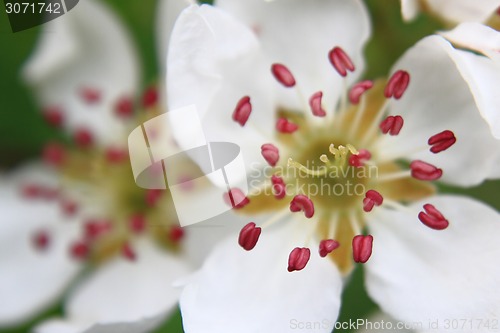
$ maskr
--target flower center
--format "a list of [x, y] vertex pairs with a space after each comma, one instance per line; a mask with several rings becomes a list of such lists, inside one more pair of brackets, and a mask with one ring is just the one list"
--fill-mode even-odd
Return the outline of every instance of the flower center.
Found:
[[[43, 161], [56, 169], [63, 179], [59, 188], [52, 190], [36, 184], [29, 184], [22, 189], [25, 198], [58, 200], [65, 216], [77, 215], [82, 222], [80, 237], [73, 242], [68, 253], [77, 260], [84, 260], [94, 263], [102, 262], [118, 254], [130, 260], [139, 260], [133, 246], [135, 238], [148, 237], [169, 250], [178, 251], [184, 231], [178, 224], [172, 200], [168, 191], [142, 189], [135, 185], [127, 149], [123, 146], [112, 146], [104, 148], [96, 145], [92, 132], [85, 127], [75, 131], [74, 144], [66, 146], [58, 143], [49, 143], [43, 151]], [[123, 121], [132, 128], [137, 122], [141, 123], [160, 114], [161, 110], [156, 105], [157, 96], [155, 88], [148, 88], [143, 97], [143, 106], [146, 112], [134, 112], [134, 102], [128, 98], [121, 98], [117, 101], [115, 112], [118, 121]], [[36, 249], [44, 250], [50, 246], [51, 234], [46, 230], [40, 230], [33, 237], [33, 243]], [[50, 107], [45, 113], [47, 119], [53, 126], [59, 126], [65, 121], [60, 108]], [[100, 103], [102, 94], [99, 90], [87, 88], [78, 92], [86, 103]]]
[[[400, 156], [384, 156], [380, 141], [384, 135], [397, 136], [403, 128], [405, 120], [399, 115], [387, 115], [391, 99], [398, 100], [403, 97], [410, 82], [410, 74], [402, 70], [395, 72], [386, 83], [367, 81], [358, 82], [348, 89], [346, 77], [357, 68], [341, 47], [335, 47], [328, 53], [328, 59], [339, 76], [344, 77], [344, 90], [337, 105], [329, 113], [322, 101], [323, 94], [320, 90], [310, 97], [302, 113], [279, 109], [276, 125], [276, 143], [267, 143], [261, 146], [262, 156], [273, 169], [272, 179], [261, 188], [253, 189], [241, 204], [232, 207], [243, 213], [254, 213], [276, 211], [276, 215], [260, 227], [251, 221], [240, 233], [239, 243], [246, 250], [251, 250], [256, 246], [263, 228], [280, 221], [285, 221], [284, 217], [287, 212], [302, 212], [307, 219], [312, 219], [314, 224], [314, 235], [319, 243], [319, 256], [331, 258], [345, 274], [353, 268], [353, 262], [365, 263], [372, 254], [373, 236], [364, 234], [369, 214], [375, 207], [383, 205], [388, 209], [409, 210], [404, 204], [431, 195], [435, 189], [429, 182], [441, 178], [442, 170], [428, 163], [418, 160], [411, 162], [408, 169]], [[426, 204], [421, 212], [414, 212], [423, 224], [434, 229], [440, 230], [448, 227], [448, 221], [433, 205]], [[432, 153], [439, 153], [451, 147], [457, 141], [452, 131], [446, 130], [429, 138], [427, 145], [418, 151], [428, 150]], [[276, 80], [286, 89], [297, 89], [299, 97], [303, 96], [291, 71], [284, 64], [273, 64], [271, 71]], [[302, 244], [290, 252], [288, 271], [296, 271], [304, 269], [310, 257], [309, 244]], [[250, 96], [245, 96], [238, 102], [232, 119], [241, 126], [252, 125], [250, 118], [252, 109]], [[245, 196], [239, 189], [231, 189], [229, 193]]]

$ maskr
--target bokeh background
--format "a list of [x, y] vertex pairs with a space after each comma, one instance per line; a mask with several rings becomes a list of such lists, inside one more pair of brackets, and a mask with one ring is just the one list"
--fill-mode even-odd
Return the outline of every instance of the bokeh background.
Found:
[[[40, 31], [39, 27], [12, 34], [3, 5], [0, 6], [0, 172], [6, 172], [20, 164], [38, 156], [45, 142], [52, 140], [66, 140], [60, 132], [55, 131], [44, 122], [31, 92], [23, 83], [20, 76], [20, 70], [33, 49]], [[370, 79], [385, 75], [390, 69], [393, 62], [408, 48], [424, 36], [446, 27], [434, 18], [423, 14], [415, 22], [403, 23], [400, 14], [399, 0], [365, 0], [372, 15], [373, 37], [366, 49], [367, 69], [365, 76]], [[159, 76], [157, 54], [155, 48], [155, 32], [156, 0], [102, 0], [116, 11], [133, 38], [141, 57], [143, 72], [143, 86], [147, 87], [150, 83], [158, 81]], [[343, 293], [343, 306], [339, 320], [346, 321], [369, 317], [373, 313], [377, 311], [377, 307], [369, 298], [364, 290], [362, 266], [359, 265]], [[463, 189], [448, 187], [441, 189], [447, 192], [468, 194], [485, 202], [500, 210], [500, 181], [489, 181], [478, 187]], [[32, 321], [20, 327], [8, 329], [0, 329], [0, 333], [14, 333], [29, 332], [33, 324], [47, 317], [62, 314], [62, 303]], [[180, 313], [178, 311], [155, 332], [183, 333]]]

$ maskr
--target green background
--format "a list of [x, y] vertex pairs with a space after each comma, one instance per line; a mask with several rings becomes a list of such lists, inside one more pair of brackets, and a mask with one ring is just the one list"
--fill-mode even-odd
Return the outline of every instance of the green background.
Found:
[[[7, 171], [30, 159], [36, 158], [45, 142], [52, 139], [63, 139], [60, 133], [54, 131], [45, 124], [30, 92], [23, 84], [20, 77], [20, 68], [33, 50], [40, 28], [33, 28], [22, 32], [12, 33], [2, 4], [0, 12], [0, 170]], [[414, 23], [403, 23], [400, 17], [399, 0], [365, 0], [372, 15], [374, 32], [373, 37], [366, 49], [367, 68], [366, 77], [371, 78], [385, 75], [389, 70], [393, 62], [409, 47], [422, 37], [444, 27], [431, 17], [421, 15]], [[156, 58], [154, 25], [156, 1], [148, 0], [109, 0], [103, 1], [113, 7], [122, 19], [132, 35], [143, 62], [144, 86], [157, 79], [158, 71]], [[340, 321], [355, 320], [359, 318], [367, 318], [376, 308], [364, 291], [362, 267], [358, 267], [344, 292]], [[442, 187], [442, 191], [468, 194], [500, 209], [500, 201], [498, 197], [500, 185], [499, 181], [490, 181], [479, 187], [468, 189]], [[43, 314], [27, 325], [4, 330], [0, 329], [0, 333], [28, 332], [33, 324], [47, 317], [63, 313], [60, 305]], [[182, 332], [181, 314], [177, 311], [157, 332]]]

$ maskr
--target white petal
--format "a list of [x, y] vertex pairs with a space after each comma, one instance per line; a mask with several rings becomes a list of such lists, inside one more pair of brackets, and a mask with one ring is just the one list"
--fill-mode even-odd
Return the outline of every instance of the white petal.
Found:
[[[24, 69], [24, 78], [34, 88], [43, 107], [58, 107], [64, 112], [65, 126], [70, 133], [80, 128], [86, 128], [92, 132], [99, 144], [123, 143], [125, 132], [125, 124], [115, 116], [115, 103], [122, 97], [134, 97], [139, 83], [139, 74], [136, 54], [130, 39], [120, 22], [108, 8], [96, 1], [89, 0], [80, 3], [68, 13], [44, 26], [42, 35], [34, 54], [28, 61]], [[102, 100], [90, 104], [81, 97], [82, 89], [94, 89], [100, 92]]]
[[[118, 330], [125, 329], [123, 332], [144, 332], [161, 323], [168, 313], [177, 303], [180, 291], [172, 287], [172, 282], [189, 272], [189, 268], [177, 257], [164, 251], [148, 241], [140, 241], [134, 248], [137, 254], [137, 261], [133, 262], [123, 258], [117, 258], [101, 267], [87, 279], [83, 281], [74, 291], [70, 297], [66, 307], [67, 321], [63, 322], [59, 321], [47, 323], [60, 327], [81, 327], [76, 332], [122, 332]], [[42, 330], [47, 333], [51, 330]], [[86, 326], [91, 328], [85, 330]]]
[[[419, 158], [442, 168], [444, 172], [442, 180], [454, 184], [467, 186], [477, 184], [490, 176], [492, 165], [500, 152], [500, 141], [495, 139], [481, 115], [493, 113], [493, 105], [488, 104], [499, 97], [488, 85], [499, 80], [486, 71], [490, 68], [487, 58], [454, 49], [446, 40], [438, 36], [430, 36], [419, 42], [406, 53], [394, 68], [407, 70], [411, 76], [410, 85], [402, 99], [392, 104], [391, 113], [402, 115], [405, 121], [403, 129], [397, 137], [386, 136], [382, 140], [380, 153], [390, 155], [402, 154], [410, 159]], [[446, 151], [436, 154], [428, 152], [413, 153], [416, 148], [425, 146], [429, 137], [444, 130], [452, 130], [457, 138], [457, 143]]]
[[[277, 0], [273, 1], [255, 0], [236, 1], [232, 0], [216, 0], [216, 5], [232, 14], [254, 30], [262, 44], [264, 50], [270, 61], [274, 63], [283, 63], [292, 71], [303, 94], [307, 99], [319, 90], [323, 90], [323, 101], [325, 106], [331, 112], [343, 88], [343, 79], [335, 72], [328, 59], [328, 52], [335, 46], [341, 46], [351, 58], [357, 67], [355, 74], [348, 76], [348, 81], [352, 82], [358, 78], [364, 67], [362, 51], [370, 33], [370, 26], [368, 14], [362, 2], [355, 0], [334, 0], [330, 1], [318, 0]], [[286, 89], [274, 83], [280, 93], [279, 101], [282, 105], [294, 108], [309, 109], [306, 103], [297, 99], [296, 89]]]
[[420, 8], [419, 4], [417, 0], [402, 0], [400, 1], [401, 5], [401, 13], [405, 21], [410, 21], [414, 19], [415, 19], [418, 14], [420, 10]]
[[459, 25], [452, 30], [440, 32], [440, 34], [455, 45], [482, 53], [487, 56], [496, 61], [500, 60], [500, 56], [498, 53], [500, 50], [500, 32], [497, 31], [487, 26], [477, 23], [467, 22]]
[[499, 6], [498, 0], [478, 0], [474, 1], [464, 0], [426, 0], [426, 3], [429, 7], [431, 11], [447, 20], [455, 23], [468, 21], [479, 22], [483, 22], [487, 20]]
[[[265, 142], [261, 135], [248, 124], [244, 129], [237, 123], [232, 120], [232, 113], [240, 98], [246, 95], [251, 97], [253, 108], [249, 121], [261, 129], [265, 136], [269, 136], [274, 125], [271, 115], [274, 111], [271, 101], [271, 77], [268, 72], [257, 40], [251, 31], [224, 12], [211, 6], [204, 5], [200, 7], [193, 5], [181, 14], [172, 33], [168, 59], [167, 93], [170, 111], [189, 105], [195, 105], [202, 121], [204, 133], [198, 133], [200, 141], [213, 141], [232, 142], [240, 145], [246, 162], [262, 160], [259, 147]], [[192, 136], [186, 137], [186, 124], [180, 123], [172, 125], [174, 135], [182, 148], [189, 147], [188, 143], [194, 140]]]
[[170, 36], [175, 22], [178, 16], [189, 4], [189, 0], [160, 0], [158, 3], [156, 22], [157, 21], [156, 27], [157, 33], [157, 47], [159, 63], [164, 73], [166, 65], [167, 53]]
[[[79, 265], [69, 258], [68, 251], [69, 243], [73, 241], [78, 229], [77, 221], [71, 221], [62, 216], [58, 202], [33, 199], [29, 200], [20, 195], [20, 180], [53, 183], [52, 175], [42, 176], [43, 171], [34, 169], [26, 169], [21, 174], [13, 175], [11, 179], [3, 179], [0, 191], [0, 264], [0, 300], [0, 326], [18, 324], [34, 316], [57, 300], [79, 270]], [[50, 240], [47, 249], [43, 251], [34, 249], [33, 240], [34, 235], [43, 230], [48, 233]]]
[[[180, 302], [185, 332], [194, 333], [198, 332], [209, 333], [239, 332], [243, 333], [256, 332], [293, 332], [304, 323], [314, 323], [315, 332], [331, 332], [340, 308], [341, 279], [338, 271], [328, 259], [320, 258], [316, 251], [318, 247], [312, 247], [311, 259], [302, 271], [290, 273], [287, 270], [288, 254], [296, 246], [303, 246], [306, 236], [298, 229], [285, 226], [273, 230], [265, 229], [256, 247], [250, 252], [244, 251], [237, 243], [237, 235], [218, 245], [210, 256], [201, 270], [194, 275], [183, 291]], [[288, 220], [289, 225], [295, 223]]]
[[[417, 220], [417, 212], [421, 209], [423, 202], [413, 204], [411, 208], [416, 214], [384, 210], [371, 221], [369, 228], [374, 237], [373, 253], [366, 267], [366, 283], [369, 294], [386, 312], [399, 319], [409, 322], [422, 322], [424, 332], [430, 323], [439, 320], [439, 331], [443, 331], [446, 324], [445, 320], [481, 320], [485, 322], [497, 319], [500, 312], [500, 290], [497, 285], [500, 278], [500, 266], [496, 265], [500, 251], [498, 236], [500, 229], [500, 214], [493, 209], [477, 201], [466, 197], [452, 196], [438, 196], [426, 201], [436, 206], [449, 221], [450, 225], [447, 229], [440, 231], [429, 229]], [[487, 327], [475, 327], [464, 331], [487, 332]], [[449, 329], [445, 332], [463, 331]]]

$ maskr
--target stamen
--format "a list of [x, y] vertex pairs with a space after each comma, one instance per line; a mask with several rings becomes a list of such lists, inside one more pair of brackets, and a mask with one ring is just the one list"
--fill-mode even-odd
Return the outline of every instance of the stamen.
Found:
[[98, 103], [101, 99], [101, 93], [98, 89], [87, 87], [85, 87], [80, 89], [80, 96], [83, 100], [85, 102], [88, 104], [94, 104]]
[[291, 122], [285, 118], [280, 118], [277, 120], [276, 127], [277, 131], [281, 133], [292, 133], [298, 130], [298, 125], [294, 123]]
[[319, 91], [314, 94], [313, 94], [309, 100], [309, 105], [312, 111], [313, 115], [318, 117], [322, 117], [326, 116], [326, 113], [322, 106], [322, 102], [323, 92]]
[[275, 145], [271, 144], [265, 144], [261, 146], [261, 153], [264, 158], [269, 164], [270, 166], [275, 167], [279, 159], [279, 151], [277, 147]]
[[136, 261], [137, 257], [135, 252], [132, 248], [129, 243], [125, 243], [122, 248], [122, 250], [121, 252], [123, 256], [124, 257], [129, 260], [132, 261]]
[[422, 180], [428, 181], [435, 180], [439, 179], [442, 175], [442, 170], [428, 163], [424, 162], [420, 160], [416, 160], [411, 162], [410, 166], [411, 170], [411, 176], [417, 179]]
[[401, 98], [406, 90], [409, 84], [410, 76], [408, 72], [401, 70], [397, 70], [391, 77], [385, 88], [384, 93], [384, 97], [389, 98], [394, 97], [396, 100]]
[[117, 147], [110, 147], [106, 149], [106, 159], [109, 163], [114, 164], [118, 164], [124, 162], [128, 160], [128, 151], [124, 149]]
[[365, 197], [363, 200], [363, 210], [366, 212], [370, 212], [373, 208], [375, 206], [380, 206], [383, 202], [383, 196], [378, 192], [374, 190], [368, 190], [365, 195]]
[[145, 229], [146, 225], [146, 220], [143, 214], [134, 214], [129, 218], [129, 222], [128, 224], [129, 228], [133, 233], [138, 234], [142, 233]]
[[278, 199], [283, 199], [286, 195], [286, 185], [282, 177], [276, 175], [272, 175], [271, 179], [273, 186], [273, 192], [274, 196]]
[[370, 257], [372, 253], [373, 241], [373, 237], [370, 235], [365, 236], [363, 235], [357, 235], [352, 239], [353, 257], [354, 261], [358, 263], [366, 263]]
[[172, 226], [169, 231], [169, 240], [174, 243], [177, 243], [181, 241], [185, 234], [184, 230], [182, 227], [175, 225], [176, 226]]
[[39, 251], [43, 251], [47, 250], [50, 244], [50, 238], [49, 233], [45, 230], [42, 230], [38, 231], [34, 234], [32, 239], [34, 247]]
[[235, 209], [239, 209], [244, 207], [248, 204], [250, 203], [250, 199], [238, 188], [232, 188], [226, 193], [224, 193], [224, 201], [229, 205]]
[[144, 92], [142, 98], [142, 104], [144, 108], [149, 108], [154, 107], [157, 103], [159, 98], [157, 88], [154, 86], [149, 86]]
[[437, 134], [436, 134], [429, 138], [428, 143], [428, 144], [432, 146], [429, 150], [433, 153], [438, 153], [447, 149], [452, 146], [456, 142], [456, 138], [453, 132], [449, 130], [446, 130]]
[[430, 228], [437, 230], [442, 230], [448, 227], [449, 223], [441, 213], [440, 211], [436, 209], [433, 205], [429, 204], [425, 204], [423, 207], [425, 211], [418, 214], [419, 219], [422, 223]]
[[54, 127], [58, 128], [62, 125], [64, 120], [63, 113], [60, 107], [56, 106], [50, 106], [43, 110], [42, 113], [45, 120], [48, 124]]
[[314, 213], [314, 205], [311, 199], [305, 195], [299, 194], [294, 197], [290, 203], [290, 211], [292, 212], [296, 212], [303, 211], [306, 218], [310, 218], [313, 217]]
[[316, 176], [321, 176], [325, 175], [328, 171], [328, 168], [324, 167], [318, 168], [317, 170], [313, 170], [309, 169], [305, 166], [300, 163], [295, 161], [291, 158], [289, 158], [287, 164], [288, 168], [293, 167], [309, 175]]
[[391, 181], [399, 179], [407, 178], [412, 176], [411, 171], [412, 170], [404, 170], [402, 171], [390, 172], [382, 174], [377, 180], [378, 182]]
[[392, 136], [398, 135], [401, 130], [403, 126], [404, 122], [403, 118], [401, 116], [397, 115], [398, 116], [389, 116], [384, 120], [381, 122], [379, 126], [382, 132], [382, 133], [386, 134], [388, 133]]
[[100, 236], [112, 230], [112, 224], [110, 221], [106, 220], [99, 220], [94, 219], [87, 221], [84, 225], [85, 235], [85, 239], [88, 240], [94, 240]]
[[239, 236], [238, 242], [240, 246], [244, 249], [248, 251], [252, 250], [256, 245], [259, 238], [262, 230], [260, 227], [256, 227], [256, 224], [253, 222], [251, 222], [241, 229]]
[[89, 254], [90, 250], [88, 244], [84, 241], [77, 241], [70, 246], [70, 253], [72, 257], [73, 258], [77, 260], [83, 260], [87, 258]]
[[359, 150], [359, 151], [357, 155], [353, 154], [349, 157], [349, 165], [357, 168], [362, 167], [364, 166], [366, 161], [370, 160], [371, 156], [371, 154], [368, 150], [364, 149]]
[[308, 262], [310, 258], [310, 249], [308, 248], [301, 248], [295, 247], [291, 252], [289, 256], [288, 263], [288, 272], [299, 271], [303, 269], [304, 269]]
[[233, 120], [237, 122], [242, 126], [244, 126], [249, 118], [250, 115], [252, 110], [252, 107], [249, 96], [243, 96], [238, 102], [232, 116]]
[[65, 147], [60, 144], [52, 142], [45, 145], [43, 149], [42, 156], [43, 161], [49, 165], [56, 167], [60, 167], [63, 163], [66, 155]]
[[78, 206], [76, 202], [68, 199], [62, 199], [60, 203], [63, 214], [68, 217], [74, 216], [77, 212], [78, 210]]
[[271, 69], [272, 73], [276, 80], [284, 86], [287, 87], [291, 87], [295, 86], [296, 82], [294, 77], [290, 70], [285, 66], [284, 65], [276, 63], [272, 65]]
[[344, 77], [347, 75], [347, 71], [353, 72], [356, 69], [352, 61], [349, 57], [343, 50], [342, 48], [338, 47], [334, 47], [328, 54], [329, 59], [332, 65], [339, 74]]
[[337, 240], [329, 239], [324, 239], [326, 240], [322, 240], [319, 245], [319, 253], [321, 257], [325, 257], [330, 253], [332, 252], [340, 246], [339, 242], [335, 241]]
[[117, 100], [117, 101], [114, 107], [115, 113], [115, 114], [121, 118], [125, 118], [123, 119], [129, 118], [132, 116], [134, 109], [134, 105], [132, 99], [126, 96], [124, 96]]
[[361, 97], [365, 92], [373, 87], [373, 81], [369, 80], [366, 80], [355, 84], [350, 90], [348, 95], [350, 103], [353, 104], [358, 104], [360, 101]]
[[56, 198], [59, 194], [59, 190], [56, 188], [52, 188], [44, 186], [37, 184], [27, 184], [22, 186], [21, 190], [21, 194], [24, 198], [29, 199], [44, 199], [51, 200]]
[[94, 140], [92, 135], [88, 129], [84, 128], [80, 128], [75, 131], [74, 136], [74, 140], [77, 146], [81, 148], [87, 148], [91, 146], [93, 144]]
[[157, 202], [158, 202], [162, 195], [162, 190], [158, 189], [147, 189], [145, 195], [145, 200], [146, 204], [150, 207], [152, 207], [156, 206]]

